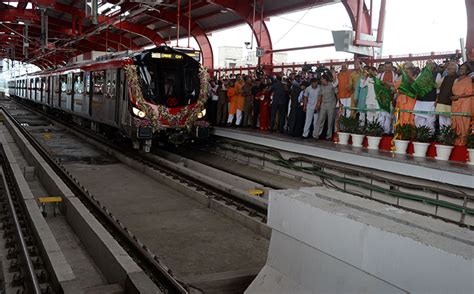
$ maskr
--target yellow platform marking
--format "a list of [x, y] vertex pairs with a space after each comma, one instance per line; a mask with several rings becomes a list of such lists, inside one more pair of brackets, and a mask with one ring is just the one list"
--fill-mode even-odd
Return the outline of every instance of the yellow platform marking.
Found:
[[62, 202], [62, 197], [40, 197], [38, 198], [40, 203], [57, 203]]
[[52, 137], [52, 133], [43, 133], [43, 138], [46, 139], [51, 139]]
[[263, 196], [264, 192], [263, 190], [259, 189], [252, 189], [248, 190], [249, 193], [254, 196], [259, 196], [257, 197]]

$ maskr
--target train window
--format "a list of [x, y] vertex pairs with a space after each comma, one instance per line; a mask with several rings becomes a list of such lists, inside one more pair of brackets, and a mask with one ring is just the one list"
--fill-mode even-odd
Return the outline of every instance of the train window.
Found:
[[107, 97], [112, 98], [116, 97], [115, 96], [116, 90], [116, 84], [115, 80], [110, 81], [110, 79], [107, 83], [106, 91], [107, 95]]
[[60, 92], [66, 92], [67, 90], [67, 79], [66, 75], [62, 75], [59, 77], [60, 85]]
[[84, 80], [85, 90], [87, 94], [90, 94], [91, 90], [90, 85], [90, 72], [86, 72], [84, 75]]
[[79, 94], [83, 94], [84, 92], [84, 87], [83, 74], [81, 73], [74, 75], [74, 93]]
[[93, 93], [96, 94], [102, 94], [104, 93], [105, 81], [105, 71], [97, 71], [92, 73], [93, 85]]
[[187, 104], [190, 104], [196, 102], [198, 98], [200, 89], [200, 85], [199, 74], [197, 69], [186, 69], [185, 71], [184, 78], [185, 86], [184, 84], [185, 91], [185, 95]]
[[47, 78], [46, 77], [42, 78], [42, 80], [43, 88], [45, 92], [49, 92], [49, 83], [47, 82]]
[[67, 73], [67, 80], [66, 91], [68, 95], [71, 94], [72, 94], [73, 88], [73, 73], [69, 73], [68, 75]]

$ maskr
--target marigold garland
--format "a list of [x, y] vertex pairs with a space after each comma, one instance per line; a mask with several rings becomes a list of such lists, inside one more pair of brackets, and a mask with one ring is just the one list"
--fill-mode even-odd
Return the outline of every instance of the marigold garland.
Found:
[[198, 114], [204, 109], [204, 106], [208, 98], [207, 91], [208, 93], [208, 83], [209, 79], [207, 71], [204, 67], [200, 67], [199, 75], [200, 81], [200, 91], [198, 99], [194, 107], [185, 106], [177, 114], [171, 114], [166, 106], [162, 105], [157, 105], [155, 110], [150, 104], [146, 102], [141, 91], [140, 80], [137, 71], [136, 65], [127, 65], [125, 68], [129, 82], [130, 94], [134, 97], [139, 108], [146, 113], [146, 117], [142, 120], [138, 119], [134, 119], [135, 126], [142, 127], [147, 124], [157, 130], [161, 129], [162, 127], [160, 119], [167, 120], [170, 126], [175, 127], [179, 125], [179, 122], [186, 118], [184, 125], [189, 131], [197, 119]]

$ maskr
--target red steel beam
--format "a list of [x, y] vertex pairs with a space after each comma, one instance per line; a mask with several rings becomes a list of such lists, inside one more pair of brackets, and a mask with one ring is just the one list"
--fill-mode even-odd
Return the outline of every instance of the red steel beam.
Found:
[[[213, 50], [207, 35], [202, 29], [193, 19], [189, 19], [188, 15], [182, 15], [180, 18], [180, 23], [179, 25], [187, 29], [188, 24], [191, 23], [191, 34], [196, 40], [200, 48], [203, 60], [203, 66], [211, 70], [214, 66], [213, 57]], [[148, 12], [151, 16], [159, 18], [167, 22], [172, 23], [177, 18], [174, 12], [170, 10], [166, 10], [159, 14], [155, 11]]]

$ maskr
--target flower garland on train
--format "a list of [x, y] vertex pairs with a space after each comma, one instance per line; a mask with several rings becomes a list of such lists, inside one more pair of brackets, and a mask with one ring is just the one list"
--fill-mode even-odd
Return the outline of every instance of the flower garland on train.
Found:
[[207, 95], [209, 78], [206, 68], [200, 67], [199, 75], [200, 83], [200, 90], [198, 99], [194, 108], [184, 107], [177, 114], [172, 114], [166, 106], [162, 105], [158, 105], [156, 110], [146, 103], [141, 90], [140, 79], [137, 73], [137, 67], [134, 65], [127, 65], [125, 68], [129, 82], [131, 96], [135, 98], [137, 106], [146, 113], [145, 119], [138, 119], [134, 118], [134, 123], [136, 127], [141, 127], [150, 126], [157, 130], [161, 128], [161, 119], [168, 121], [170, 126], [178, 126], [181, 121], [186, 118], [184, 122], [185, 126], [189, 131], [196, 121], [198, 115], [203, 109], [209, 95]]

